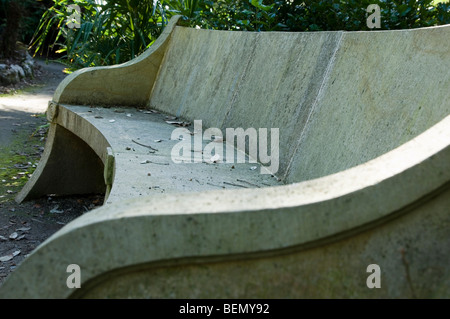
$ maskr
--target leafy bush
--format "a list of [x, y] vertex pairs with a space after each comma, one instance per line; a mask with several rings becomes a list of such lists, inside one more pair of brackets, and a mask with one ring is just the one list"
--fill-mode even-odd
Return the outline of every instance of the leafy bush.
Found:
[[[83, 0], [53, 0], [54, 5], [44, 13], [33, 41], [35, 53], [42, 52], [49, 38], [53, 39], [49, 49], [65, 54], [65, 58], [76, 68], [90, 66], [115, 64], [130, 60], [141, 53], [152, 44], [172, 16], [176, 14], [184, 15], [187, 26], [223, 30], [266, 31], [369, 30], [366, 24], [368, 14], [366, 10], [369, 4], [378, 4], [381, 9], [381, 29], [402, 29], [423, 27], [450, 23], [450, 3], [439, 3], [435, 6], [433, 0], [294, 0], [273, 1], [253, 0], [165, 0], [109, 0], [105, 1]], [[69, 13], [67, 9], [72, 2], [81, 7], [81, 29], [71, 29], [67, 27]]]
[[[121, 63], [135, 57], [149, 47], [160, 34], [168, 19], [158, 2], [154, 7], [152, 0], [141, 1], [137, 0], [120, 0], [104, 2], [88, 0], [74, 2], [81, 8], [81, 23], [80, 28], [72, 28], [66, 27], [73, 12], [69, 12], [68, 8], [72, 1], [64, 0], [55, 0], [54, 6], [44, 13], [32, 44], [35, 48], [35, 53], [41, 52], [45, 44], [45, 40], [51, 35], [54, 39], [50, 47], [58, 53], [65, 53], [68, 61], [76, 68], [98, 65], [105, 65]], [[55, 27], [58, 31], [55, 37], [50, 34]]]
[[353, 31], [358, 30], [369, 30], [366, 23], [367, 15], [366, 9], [371, 4], [378, 4], [381, 9], [381, 29], [406, 29], [446, 24], [450, 23], [450, 3], [439, 3], [435, 7], [432, 0], [307, 0], [270, 1], [271, 5], [264, 5], [261, 0], [240, 1], [219, 0], [221, 1], [204, 1], [200, 3], [201, 9], [198, 15], [192, 21], [191, 26], [198, 25], [203, 28], [230, 30], [261, 31], [309, 31], [342, 30]]

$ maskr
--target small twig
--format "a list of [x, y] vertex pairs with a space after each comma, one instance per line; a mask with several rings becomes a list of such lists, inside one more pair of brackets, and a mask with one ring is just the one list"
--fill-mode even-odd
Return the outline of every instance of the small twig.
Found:
[[224, 188], [226, 187], [224, 186], [216, 185], [209, 182], [206, 183], [206, 184], [217, 187]]
[[168, 163], [159, 163], [148, 160], [149, 163], [160, 165], [171, 165]]
[[148, 145], [143, 144], [138, 142], [134, 140], [131, 141], [141, 146], [151, 149], [155, 151], [159, 151], [158, 150]]
[[226, 182], [222, 182], [225, 184], [238, 187], [247, 188], [249, 187], [243, 185]]
[[250, 185], [254, 186], [258, 188], [260, 188], [260, 186], [256, 184], [240, 179], [237, 179], [237, 181], [249, 184]]
[[160, 165], [171, 165], [168, 163], [159, 163], [148, 160], [144, 160], [146, 161], [141, 162], [141, 164], [146, 164], [150, 163]]

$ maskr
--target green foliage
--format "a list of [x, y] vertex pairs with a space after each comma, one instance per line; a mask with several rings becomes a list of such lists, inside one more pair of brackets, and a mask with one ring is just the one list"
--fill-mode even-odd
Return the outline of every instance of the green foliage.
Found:
[[[185, 17], [185, 25], [207, 29], [253, 31], [311, 31], [334, 30], [369, 30], [366, 23], [368, 15], [366, 9], [371, 4], [378, 4], [381, 9], [381, 29], [400, 29], [424, 27], [450, 23], [450, 3], [438, 3], [434, 0], [290, 0], [275, 1], [255, 0], [142, 0], [107, 0], [106, 2], [90, 0], [53, 0], [54, 5], [44, 13], [34, 38], [35, 53], [42, 52], [51, 37], [50, 49], [63, 53], [74, 69], [82, 67], [115, 64], [130, 60], [141, 53], [152, 44], [172, 16], [179, 13]], [[81, 7], [81, 29], [71, 29], [67, 27], [69, 13], [66, 8], [71, 4], [75, 4]]]
[[81, 23], [80, 28], [68, 28], [69, 17], [74, 13], [67, 10], [72, 1], [62, 0], [55, 0], [55, 5], [44, 13], [32, 44], [35, 48], [35, 54], [41, 52], [50, 34], [56, 28], [58, 32], [49, 47], [59, 53], [66, 53], [65, 57], [71, 63], [74, 68], [122, 63], [135, 57], [149, 47], [160, 34], [168, 20], [162, 7], [157, 2], [154, 6], [152, 0], [139, 1], [135, 0], [121, 0], [109, 1], [102, 4], [92, 0], [74, 1], [81, 9]]
[[264, 4], [262, 0], [236, 1], [221, 0], [219, 1], [201, 1], [199, 15], [192, 21], [191, 26], [197, 25], [203, 28], [230, 30], [261, 31], [310, 31], [343, 30], [352, 31], [369, 30], [366, 23], [368, 15], [366, 9], [371, 4], [378, 4], [381, 9], [381, 29], [404, 29], [446, 24], [450, 23], [450, 3], [439, 3], [435, 5], [435, 1], [431, 0], [301, 0], [271, 1]]
[[28, 132], [23, 131], [16, 136], [9, 146], [0, 148], [0, 203], [11, 201], [27, 182], [30, 176], [35, 170], [40, 157], [40, 153], [38, 149], [43, 147], [45, 142], [42, 138], [45, 134], [45, 128], [39, 127], [31, 137]]

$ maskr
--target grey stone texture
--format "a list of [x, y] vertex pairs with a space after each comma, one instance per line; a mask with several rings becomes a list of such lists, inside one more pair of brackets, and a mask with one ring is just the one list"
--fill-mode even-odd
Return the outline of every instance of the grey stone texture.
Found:
[[[105, 205], [71, 222], [36, 249], [0, 287], [0, 297], [7, 298], [354, 298], [444, 298], [450, 296], [449, 246], [450, 204], [450, 73], [450, 25], [410, 30], [358, 32], [262, 33], [197, 30], [178, 26], [175, 16], [155, 44], [138, 58], [119, 66], [84, 69], [73, 73], [60, 84], [48, 109], [48, 117], [52, 124], [48, 144], [41, 164], [18, 197], [19, 201], [58, 190], [63, 194], [107, 190]], [[275, 178], [261, 175], [246, 164], [234, 168], [218, 163], [170, 164], [170, 151], [175, 141], [167, 139], [175, 127], [165, 122], [164, 114], [148, 114], [150, 108], [190, 121], [202, 120], [205, 127], [230, 128], [280, 128], [280, 170]], [[69, 289], [66, 285], [70, 263], [81, 266], [81, 289]], [[381, 288], [367, 288], [369, 264], [378, 264], [381, 270]], [[236, 187], [237, 179], [249, 182], [255, 187]], [[151, 145], [157, 152], [138, 144]]]

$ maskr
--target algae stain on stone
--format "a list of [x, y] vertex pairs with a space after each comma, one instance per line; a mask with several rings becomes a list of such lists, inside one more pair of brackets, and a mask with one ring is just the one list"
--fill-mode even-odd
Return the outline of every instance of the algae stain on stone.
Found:
[[26, 183], [31, 175], [35, 170], [40, 157], [38, 150], [38, 148], [44, 146], [44, 142], [35, 137], [31, 137], [29, 132], [22, 131], [15, 137], [9, 145], [5, 146], [0, 146], [0, 203], [12, 201], [16, 195], [23, 187]]

